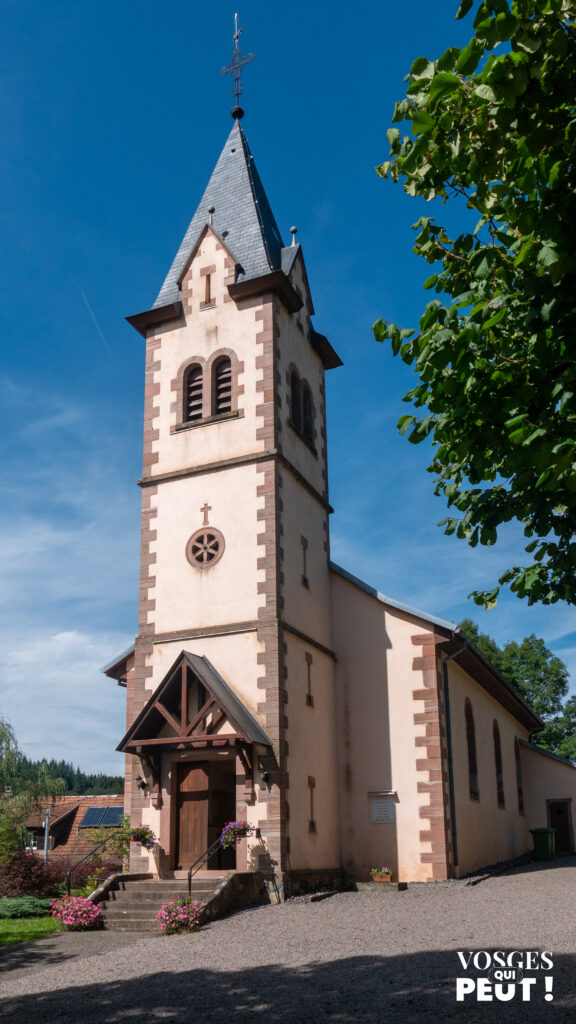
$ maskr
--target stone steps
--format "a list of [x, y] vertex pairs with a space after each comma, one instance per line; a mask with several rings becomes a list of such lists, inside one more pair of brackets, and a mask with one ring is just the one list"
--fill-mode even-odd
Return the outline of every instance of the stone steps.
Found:
[[[159, 931], [159, 924], [156, 915], [165, 901], [181, 896], [188, 896], [187, 879], [151, 879], [140, 881], [128, 881], [121, 883], [118, 889], [109, 892], [106, 899], [100, 903], [104, 925], [107, 930], [143, 931]], [[192, 880], [191, 898], [201, 906], [206, 906], [224, 877], [217, 878]]]

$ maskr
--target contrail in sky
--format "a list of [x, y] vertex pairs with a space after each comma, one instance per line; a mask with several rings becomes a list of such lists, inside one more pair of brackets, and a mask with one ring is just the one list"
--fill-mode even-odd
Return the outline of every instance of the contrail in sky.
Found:
[[79, 286], [80, 293], [101, 340], [115, 368], [115, 369], [119, 369], [107, 342], [93, 311], [81, 287]]

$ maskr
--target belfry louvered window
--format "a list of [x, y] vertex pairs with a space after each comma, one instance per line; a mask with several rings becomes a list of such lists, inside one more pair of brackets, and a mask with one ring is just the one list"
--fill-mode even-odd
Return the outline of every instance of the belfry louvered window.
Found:
[[232, 379], [231, 362], [230, 358], [226, 357], [217, 362], [214, 369], [213, 414], [220, 414], [227, 413], [232, 411]]
[[188, 371], [186, 378], [186, 382], [184, 391], [185, 395], [185, 400], [184, 417], [186, 422], [193, 422], [201, 419], [203, 414], [203, 372], [201, 366], [197, 365], [192, 365]]

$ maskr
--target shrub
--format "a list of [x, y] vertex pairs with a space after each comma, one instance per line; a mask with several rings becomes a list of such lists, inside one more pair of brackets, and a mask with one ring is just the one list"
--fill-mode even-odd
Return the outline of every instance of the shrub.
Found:
[[60, 899], [52, 901], [50, 908], [50, 912], [53, 918], [58, 919], [70, 930], [85, 930], [97, 927], [101, 924], [101, 908], [86, 898], [77, 896], [65, 896]]
[[[88, 884], [88, 879], [96, 879], [96, 884], [111, 874], [122, 870], [122, 866], [117, 861], [96, 859], [79, 865], [73, 872], [71, 876], [71, 886], [75, 889], [84, 889]], [[56, 876], [64, 883], [68, 870], [74, 866], [76, 862], [68, 857], [54, 857], [51, 863]], [[96, 885], [89, 890], [93, 891]]]
[[[0, 897], [18, 897], [26, 895], [41, 897], [53, 897], [62, 895], [67, 872], [76, 863], [68, 857], [59, 857], [49, 858], [47, 862], [33, 853], [20, 850], [5, 864], [0, 866]], [[71, 880], [73, 888], [84, 889], [89, 878], [96, 877], [99, 881], [122, 868], [114, 861], [93, 860], [80, 865], [72, 874]]]
[[31, 896], [25, 896], [16, 898], [0, 897], [0, 919], [32, 918], [46, 916], [49, 912], [51, 899], [47, 898], [42, 899]]
[[61, 884], [62, 878], [61, 871], [51, 861], [45, 862], [34, 854], [19, 849], [5, 864], [0, 865], [0, 897], [18, 897], [28, 895], [40, 897], [57, 896], [61, 891]]
[[191, 897], [179, 896], [162, 904], [161, 910], [155, 915], [160, 922], [160, 930], [165, 934], [174, 934], [194, 931], [199, 928], [199, 907], [197, 901], [192, 902]]

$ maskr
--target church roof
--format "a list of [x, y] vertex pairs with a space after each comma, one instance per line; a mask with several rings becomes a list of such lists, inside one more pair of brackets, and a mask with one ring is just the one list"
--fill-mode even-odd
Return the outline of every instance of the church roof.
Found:
[[533, 733], [543, 730], [544, 723], [519, 692], [490, 662], [481, 651], [466, 635], [458, 625], [395, 600], [381, 593], [333, 562], [329, 562], [330, 570], [344, 578], [385, 605], [408, 614], [412, 617], [434, 625], [452, 646], [445, 648], [450, 657], [458, 663], [520, 721]]
[[[284, 268], [287, 257], [282, 252], [284, 245], [240, 122], [236, 120], [201, 200], [153, 307], [163, 307], [180, 300], [179, 278], [204, 227], [209, 222], [239, 265], [237, 282], [251, 280]], [[210, 215], [209, 207], [215, 208]]]

